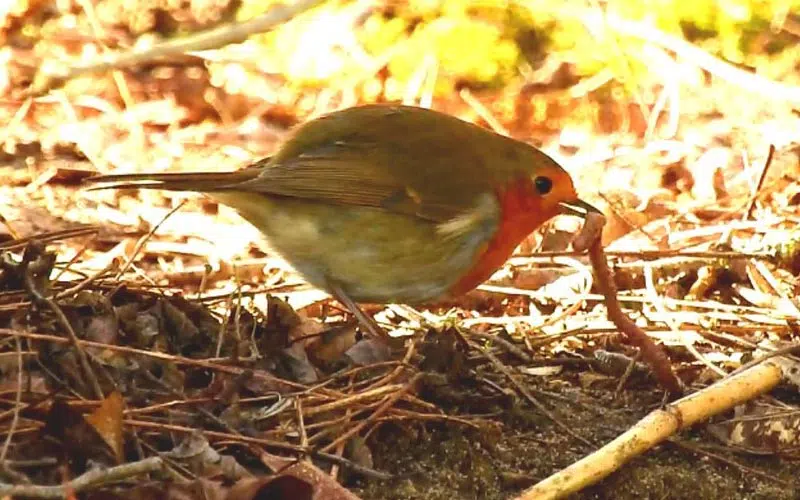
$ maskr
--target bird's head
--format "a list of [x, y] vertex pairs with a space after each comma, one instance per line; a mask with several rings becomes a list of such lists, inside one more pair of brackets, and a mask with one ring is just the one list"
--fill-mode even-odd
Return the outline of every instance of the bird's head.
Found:
[[537, 227], [548, 220], [558, 215], [571, 215], [585, 218], [590, 213], [602, 213], [597, 209], [579, 198], [572, 178], [562, 167], [548, 156], [538, 150], [531, 148], [534, 154], [532, 160], [523, 175], [516, 178], [504, 191], [501, 195], [506, 213], [515, 212], [519, 215], [524, 214], [532, 226]]

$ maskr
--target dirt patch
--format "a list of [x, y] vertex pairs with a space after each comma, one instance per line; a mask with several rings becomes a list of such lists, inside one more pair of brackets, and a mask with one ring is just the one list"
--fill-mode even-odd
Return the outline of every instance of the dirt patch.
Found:
[[[365, 498], [380, 500], [423, 499], [506, 499], [593, 451], [565, 434], [558, 427], [522, 404], [500, 415], [501, 430], [483, 432], [438, 425], [412, 429], [387, 425], [374, 438], [375, 466], [398, 474], [409, 474], [406, 479], [388, 483], [356, 484], [355, 489]], [[774, 457], [756, 457], [734, 453], [700, 428], [676, 437], [677, 444], [666, 443], [631, 462], [605, 480], [570, 498], [587, 499], [714, 499], [731, 498], [798, 499], [796, 463]], [[562, 388], [558, 394], [602, 410], [598, 413], [575, 405], [556, 404], [559, 418], [580, 435], [597, 444], [607, 443], [661, 403], [661, 395], [651, 391], [629, 391], [616, 401], [610, 392]], [[683, 447], [682, 442], [704, 452], [693, 452]], [[548, 389], [562, 384], [552, 380]], [[727, 463], [713, 456], [737, 463]]]

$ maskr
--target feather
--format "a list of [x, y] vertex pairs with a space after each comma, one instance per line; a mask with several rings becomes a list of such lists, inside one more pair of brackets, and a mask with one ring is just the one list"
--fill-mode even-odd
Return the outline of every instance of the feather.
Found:
[[261, 169], [258, 163], [242, 170], [226, 172], [198, 172], [176, 173], [147, 173], [102, 175], [86, 178], [84, 182], [95, 184], [90, 190], [109, 189], [159, 189], [173, 191], [189, 191], [209, 193], [217, 191], [235, 190], [237, 185], [257, 177]]
[[245, 169], [226, 173], [176, 173], [117, 175], [94, 177], [89, 182], [113, 183], [103, 187], [179, 190], [208, 192], [238, 191], [265, 195], [298, 198], [336, 205], [363, 206], [416, 217], [438, 223], [450, 223], [443, 229], [458, 232], [478, 222], [473, 217], [483, 217], [476, 210], [486, 193], [495, 194], [520, 177], [527, 177], [535, 168], [562, 170], [551, 158], [534, 148], [448, 115], [421, 108], [383, 105], [367, 105], [332, 113], [302, 125], [272, 158], [264, 159]]

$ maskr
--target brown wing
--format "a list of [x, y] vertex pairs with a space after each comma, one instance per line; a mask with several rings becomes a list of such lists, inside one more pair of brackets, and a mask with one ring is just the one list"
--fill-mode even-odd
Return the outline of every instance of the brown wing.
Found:
[[398, 106], [374, 105], [348, 109], [307, 123], [281, 149], [264, 168], [258, 177], [240, 184], [237, 188], [256, 192], [320, 200], [331, 203], [377, 207], [400, 213], [411, 214], [435, 221], [445, 221], [471, 210], [481, 195], [511, 180], [514, 175], [521, 174], [519, 156], [536, 150], [453, 117], [424, 109]]
[[[100, 175], [84, 179], [85, 183], [97, 184], [89, 190], [110, 189], [160, 189], [174, 191], [210, 192], [231, 189], [242, 183], [257, 178], [263, 167], [260, 163], [237, 171], [221, 172], [150, 173], [120, 174]], [[268, 157], [261, 162], [269, 161]]]
[[105, 187], [128, 188], [153, 188], [208, 192], [236, 190], [274, 195], [304, 198], [335, 204], [368, 206], [416, 216], [438, 222], [445, 222], [472, 212], [482, 195], [504, 186], [516, 176], [527, 175], [534, 165], [548, 165], [561, 170], [554, 161], [534, 148], [444, 114], [425, 109], [401, 106], [369, 105], [339, 111], [306, 123], [283, 145], [274, 157], [262, 160], [243, 170], [225, 173], [140, 174], [104, 176], [88, 179], [92, 182], [117, 183]]

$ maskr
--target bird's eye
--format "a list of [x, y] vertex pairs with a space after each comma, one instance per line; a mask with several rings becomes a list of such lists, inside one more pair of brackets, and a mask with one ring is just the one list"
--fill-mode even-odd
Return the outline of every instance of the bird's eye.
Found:
[[548, 193], [552, 190], [553, 184], [551, 179], [543, 176], [539, 176], [534, 179], [534, 185], [536, 190], [539, 194], [544, 195]]

